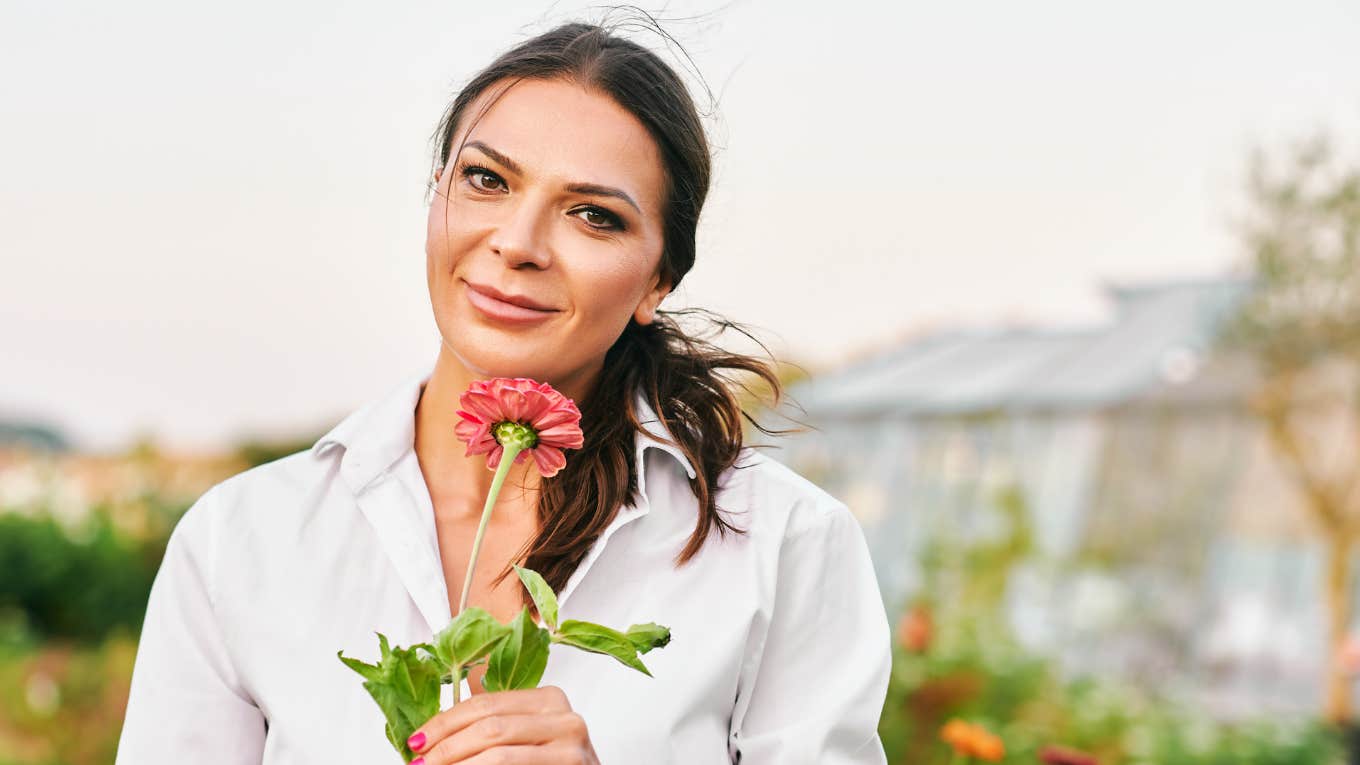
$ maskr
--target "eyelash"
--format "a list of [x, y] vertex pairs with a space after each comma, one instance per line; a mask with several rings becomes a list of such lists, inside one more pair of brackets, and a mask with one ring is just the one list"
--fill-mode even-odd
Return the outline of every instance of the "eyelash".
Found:
[[[592, 224], [582, 218], [586, 225], [598, 231], [624, 231], [626, 227], [622, 219], [614, 213], [602, 207], [590, 205], [581, 207], [572, 213], [573, 215], [589, 211], [606, 218], [608, 222], [605, 226]], [[483, 166], [470, 162], [464, 162], [458, 166], [457, 171], [461, 177], [467, 179], [477, 174], [493, 177], [504, 186], [506, 182], [497, 173]], [[475, 186], [473, 188], [480, 193], [495, 193], [480, 189]]]

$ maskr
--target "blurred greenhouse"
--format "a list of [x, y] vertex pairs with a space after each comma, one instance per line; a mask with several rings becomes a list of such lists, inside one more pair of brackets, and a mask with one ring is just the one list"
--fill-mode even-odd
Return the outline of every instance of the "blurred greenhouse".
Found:
[[781, 439], [775, 455], [847, 502], [865, 526], [888, 610], [896, 618], [914, 597], [946, 598], [967, 584], [931, 573], [940, 552], [969, 545], [1010, 550], [1004, 564], [985, 563], [964, 576], [976, 581], [994, 567], [997, 606], [1008, 629], [1025, 649], [1057, 661], [1068, 676], [1107, 676], [1184, 700], [1220, 719], [1316, 713], [1327, 660], [1319, 551], [1300, 501], [1273, 459], [1260, 426], [1245, 406], [1256, 379], [1248, 359], [1218, 349], [1217, 336], [1249, 290], [1244, 281], [1206, 280], [1110, 287], [1113, 320], [1086, 330], [1007, 329], [940, 333], [916, 338], [838, 371], [801, 382], [789, 391], [802, 410], [790, 413], [816, 430]]

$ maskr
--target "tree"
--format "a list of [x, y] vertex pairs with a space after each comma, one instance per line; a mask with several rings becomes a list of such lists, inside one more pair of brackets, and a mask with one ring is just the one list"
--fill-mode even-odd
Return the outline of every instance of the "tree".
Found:
[[1354, 616], [1353, 554], [1360, 535], [1360, 363], [1360, 166], [1347, 161], [1324, 134], [1295, 144], [1279, 158], [1256, 151], [1249, 164], [1248, 211], [1241, 230], [1255, 280], [1226, 336], [1229, 346], [1248, 353], [1255, 363], [1260, 382], [1249, 404], [1262, 423], [1276, 458], [1294, 483], [1323, 539], [1325, 558], [1324, 592], [1330, 653], [1325, 690], [1325, 716], [1333, 722], [1346, 723], [1353, 716], [1349, 680], [1336, 661]]

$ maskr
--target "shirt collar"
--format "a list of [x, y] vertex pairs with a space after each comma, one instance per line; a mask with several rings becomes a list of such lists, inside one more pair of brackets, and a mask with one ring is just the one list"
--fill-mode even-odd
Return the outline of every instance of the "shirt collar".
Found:
[[[355, 494], [362, 492], [373, 480], [391, 468], [414, 446], [414, 414], [423, 386], [434, 371], [430, 368], [409, 377], [382, 397], [369, 402], [345, 418], [312, 446], [311, 452], [318, 456], [334, 445], [343, 448], [340, 471], [343, 478]], [[643, 486], [644, 451], [649, 448], [656, 448], [677, 460], [692, 480], [696, 477], [696, 471], [681, 449], [672, 441], [669, 432], [640, 392], [634, 399], [635, 413], [645, 432], [637, 433], [635, 439], [635, 463]]]

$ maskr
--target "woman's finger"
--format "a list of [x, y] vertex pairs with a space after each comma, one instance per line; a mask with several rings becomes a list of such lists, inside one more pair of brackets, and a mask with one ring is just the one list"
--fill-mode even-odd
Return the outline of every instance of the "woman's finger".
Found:
[[539, 688], [476, 694], [435, 715], [415, 732], [407, 742], [417, 754], [425, 752], [435, 744], [480, 720], [495, 716], [563, 713], [571, 711], [570, 705], [561, 689], [555, 686], [547, 686]]
[[516, 745], [518, 746], [499, 747], [494, 750], [481, 753], [466, 760], [458, 761], [458, 765], [557, 765], [557, 761], [552, 759], [550, 751], [543, 746], [535, 745]]
[[468, 760], [458, 763], [458, 765], [498, 765], [505, 762], [514, 765], [600, 765], [592, 751], [575, 746], [557, 743], [553, 744], [501, 747], [481, 753]]
[[564, 740], [578, 742], [585, 725], [579, 716], [573, 713], [490, 716], [477, 721], [435, 744], [424, 757], [426, 765], [450, 765], [464, 762], [488, 750], [529, 745], [547, 744]]

